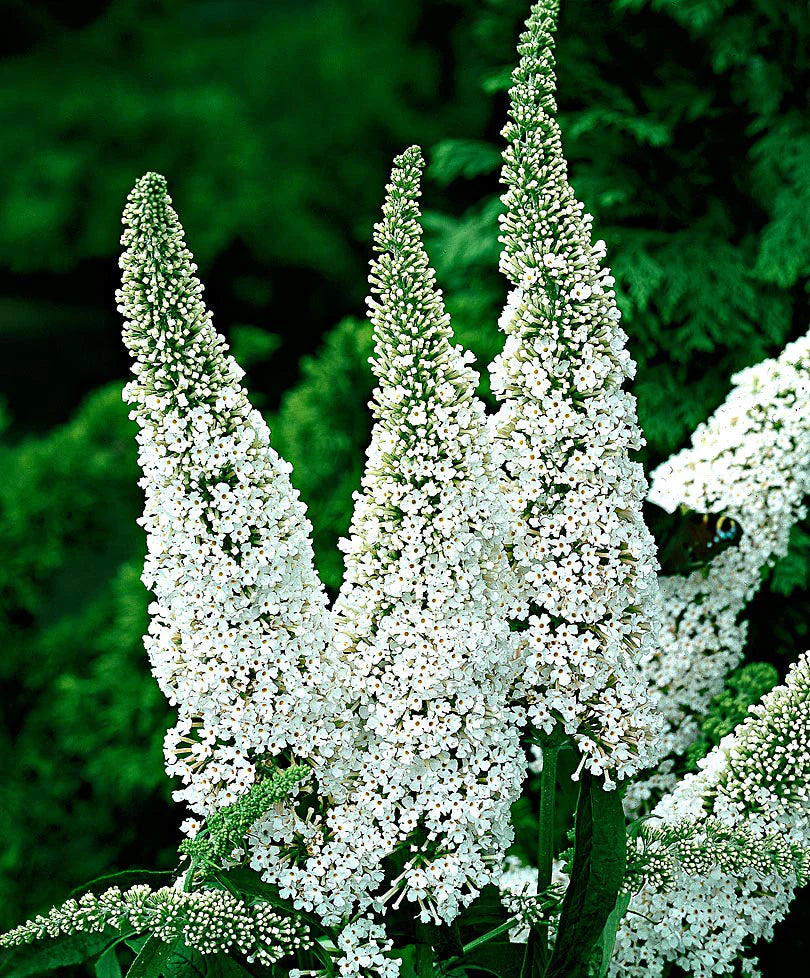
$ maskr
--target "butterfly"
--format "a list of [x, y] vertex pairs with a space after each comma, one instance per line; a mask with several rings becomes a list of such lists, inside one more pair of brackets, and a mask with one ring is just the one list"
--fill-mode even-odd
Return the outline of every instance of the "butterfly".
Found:
[[659, 544], [659, 559], [662, 575], [685, 575], [705, 567], [719, 554], [731, 547], [738, 545], [744, 533], [739, 522], [728, 515], [715, 513], [703, 514], [682, 505], [674, 514], [668, 514], [658, 507], [645, 504], [645, 511], [650, 517], [647, 521]]

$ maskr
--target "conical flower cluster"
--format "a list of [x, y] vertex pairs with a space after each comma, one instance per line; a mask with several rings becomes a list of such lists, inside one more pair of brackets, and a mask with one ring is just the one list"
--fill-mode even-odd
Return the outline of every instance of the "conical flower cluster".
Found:
[[143, 520], [149, 546], [142, 580], [154, 594], [146, 646], [156, 679], [178, 713], [177, 725], [168, 733], [165, 748], [168, 772], [181, 777], [185, 787], [176, 795], [201, 816], [230, 803], [256, 779], [261, 763], [283, 757], [286, 761], [328, 751], [331, 738], [326, 696], [336, 686], [324, 658], [332, 627], [325, 594], [314, 569], [308, 519], [289, 478], [290, 468], [269, 446], [269, 431], [260, 413], [253, 409], [240, 382], [242, 373], [213, 326], [184, 236], [161, 176], [149, 173], [135, 184], [124, 213], [123, 283], [117, 299], [125, 321], [124, 340], [133, 358], [134, 379], [124, 391], [139, 427], [139, 456], [146, 499]]
[[[713, 416], [696, 430], [691, 445], [654, 471], [649, 499], [671, 512], [682, 504], [702, 513], [722, 513], [737, 519], [744, 532], [739, 544], [716, 557], [705, 571], [661, 579], [660, 600], [663, 624], [658, 648], [647, 659], [643, 668], [668, 724], [661, 741], [664, 754], [681, 754], [693, 741], [711, 699], [722, 690], [724, 678], [742, 659], [747, 623], [739, 618], [762, 582], [762, 570], [786, 553], [791, 527], [806, 513], [805, 500], [810, 489], [810, 335], [788, 345], [777, 358], [766, 360], [735, 375], [730, 395]], [[676, 782], [666, 762], [662, 771], [630, 787], [626, 801], [631, 810], [641, 809], [649, 795]]]
[[[630, 912], [620, 925], [612, 974], [624, 978], [660, 978], [672, 961], [697, 978], [733, 973], [735, 960], [761, 938], [771, 938], [774, 925], [786, 915], [796, 887], [806, 881], [810, 843], [810, 653], [805, 653], [791, 670], [785, 683], [767, 694], [735, 732], [727, 737], [700, 763], [701, 771], [688, 776], [654, 810], [651, 824], [664, 828], [689, 826], [693, 833], [708, 832], [704, 848], [712, 855], [711, 829], [742, 833], [755, 840], [749, 851], [735, 861], [717, 858], [699, 870], [683, 859], [665, 885], [647, 883], [631, 901]], [[781, 859], [771, 858], [778, 844], [781, 848]]]
[[492, 388], [501, 405], [494, 424], [505, 454], [504, 491], [513, 515], [512, 558], [521, 586], [522, 616], [529, 622], [522, 651], [524, 671], [515, 694], [526, 701], [533, 724], [548, 731], [558, 722], [575, 737], [585, 765], [596, 775], [627, 777], [653, 760], [660, 721], [638, 667], [651, 648], [656, 615], [656, 563], [654, 543], [641, 518], [641, 505], [647, 486], [641, 469], [628, 455], [642, 444], [633, 397], [621, 387], [634, 370], [620, 326], [610, 270], [602, 266], [604, 242], [591, 243], [591, 216], [584, 213], [568, 182], [555, 113], [552, 40], [557, 0], [541, 0], [533, 9], [519, 47], [521, 61], [514, 74], [502, 180], [507, 186], [501, 230], [502, 270], [514, 286], [499, 324], [507, 336], [503, 352], [492, 365]]
[[48, 938], [53, 939], [70, 935], [110, 932], [111, 943], [122, 934], [146, 933], [168, 946], [180, 941], [184, 947], [205, 955], [240, 953], [248, 960], [268, 967], [299, 949], [311, 946], [312, 941], [301, 919], [277, 911], [269, 902], [253, 900], [248, 904], [224, 889], [206, 889], [190, 892], [169, 886], [154, 890], [142, 883], [124, 891], [112, 886], [100, 894], [88, 893], [51, 910], [47, 916], [40, 915], [0, 937], [0, 947], [13, 947]]
[[[526, 762], [518, 740], [522, 714], [508, 705], [516, 665], [510, 644], [508, 568], [503, 548], [508, 523], [496, 479], [497, 464], [468, 355], [452, 345], [449, 321], [421, 240], [418, 200], [422, 158], [413, 147], [396, 160], [374, 241], [379, 257], [372, 263], [370, 313], [375, 333], [374, 369], [379, 381], [372, 404], [375, 420], [362, 489], [356, 498], [350, 538], [345, 543], [346, 577], [335, 606], [338, 651], [346, 665], [345, 697], [357, 719], [349, 737], [346, 728], [323, 784], [337, 802], [322, 825], [311, 822], [307, 846], [312, 857], [280, 878], [283, 889], [326, 918], [336, 920], [358, 905], [412, 902], [424, 921], [448, 921], [499, 873], [504, 851], [511, 841], [510, 806], [518, 796]], [[404, 853], [394, 879], [384, 859], [395, 852]]]

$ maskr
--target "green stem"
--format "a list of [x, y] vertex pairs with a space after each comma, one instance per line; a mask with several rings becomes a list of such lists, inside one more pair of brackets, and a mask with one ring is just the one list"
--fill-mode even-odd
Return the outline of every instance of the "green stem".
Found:
[[433, 931], [430, 926], [417, 921], [416, 925], [415, 956], [415, 969], [417, 978], [432, 978], [434, 969]]
[[[492, 940], [503, 933], [512, 929], [518, 925], [518, 919], [510, 916], [509, 920], [483, 935], [464, 945], [462, 951], [464, 956], [478, 947]], [[455, 960], [460, 962], [461, 956]]]
[[464, 963], [466, 957], [469, 953], [515, 927], [519, 924], [518, 918], [513, 916], [499, 926], [476, 938], [463, 946], [460, 954], [440, 964], [441, 971], [446, 974], [452, 971]]
[[[537, 858], [538, 864], [538, 894], [544, 893], [551, 886], [554, 856], [554, 824], [556, 785], [557, 759], [560, 746], [543, 746], [543, 764], [541, 776]], [[548, 924], [537, 924], [533, 951], [532, 974], [539, 973], [536, 965], [540, 962], [545, 963], [548, 953]]]

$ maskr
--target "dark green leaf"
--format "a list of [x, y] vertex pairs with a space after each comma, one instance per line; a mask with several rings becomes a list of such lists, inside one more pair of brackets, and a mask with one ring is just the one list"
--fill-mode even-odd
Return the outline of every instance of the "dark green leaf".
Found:
[[166, 967], [172, 955], [174, 948], [174, 944], [167, 944], [152, 935], [145, 943], [127, 972], [126, 978], [159, 978], [166, 973]]
[[95, 971], [97, 978], [122, 978], [122, 970], [117, 955], [117, 942], [106, 949], [95, 962]]
[[258, 874], [248, 868], [238, 867], [218, 874], [217, 879], [223, 886], [245, 897], [260, 899], [289, 914], [294, 914], [320, 930], [323, 930], [317, 919], [295, 908], [291, 901], [280, 898], [277, 886], [265, 883]]
[[548, 954], [546, 942], [536, 927], [531, 927], [527, 943], [522, 949], [523, 951], [519, 978], [541, 978], [544, 972]]
[[485, 943], [469, 954], [464, 956], [463, 966], [466, 970], [473, 969], [486, 971], [501, 978], [519, 978], [524, 959], [526, 949], [525, 945], [499, 940]]
[[241, 895], [258, 898], [271, 904], [275, 907], [291, 912], [295, 912], [292, 902], [281, 898], [275, 885], [265, 883], [258, 874], [248, 868], [239, 867], [217, 874], [217, 879], [229, 889], [237, 891]]
[[405, 947], [396, 955], [390, 955], [395, 958], [397, 957], [401, 960], [400, 973], [400, 978], [416, 978], [417, 973], [416, 966], [416, 949], [415, 945], [411, 944]]
[[630, 900], [630, 894], [619, 894], [616, 905], [608, 918], [599, 940], [598, 951], [600, 955], [600, 962], [597, 974], [598, 978], [607, 978], [608, 971], [613, 950], [618, 926], [628, 908]]
[[586, 771], [582, 776], [576, 816], [575, 849], [571, 879], [563, 901], [561, 917], [554, 949], [546, 971], [546, 978], [587, 978], [589, 960], [611, 914], [614, 910], [623, 880], [626, 860], [626, 844], [625, 823], [620, 794], [617, 790], [607, 791]]
[[233, 958], [225, 954], [203, 955], [196, 951], [181, 945], [175, 947], [165, 967], [164, 975], [168, 978], [252, 978], [252, 973]]
[[69, 935], [49, 940], [39, 941], [13, 949], [5, 953], [0, 961], [0, 977], [5, 978], [26, 978], [26, 976], [38, 976], [57, 968], [78, 964], [92, 958], [104, 950], [116, 936], [115, 930], [110, 929], [102, 933]]
[[807, 587], [810, 576], [810, 535], [802, 525], [796, 525], [791, 529], [788, 553], [779, 559], [773, 569], [770, 586], [772, 591], [778, 594], [788, 596], [798, 589], [803, 589]]
[[458, 919], [458, 923], [464, 936], [465, 944], [470, 939], [468, 932], [482, 933], [492, 929], [504, 922], [504, 910], [499, 889], [493, 885], [488, 885], [483, 888], [474, 902], [466, 909], [462, 913]]
[[125, 939], [125, 943], [133, 952], [137, 956], [140, 952], [150, 937], [144, 934], [133, 936]]

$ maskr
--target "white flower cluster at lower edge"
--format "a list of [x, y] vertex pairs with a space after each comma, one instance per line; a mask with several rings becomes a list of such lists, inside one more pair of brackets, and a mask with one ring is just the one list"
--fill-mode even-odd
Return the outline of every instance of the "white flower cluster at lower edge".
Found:
[[[650, 824], [662, 828], [690, 825], [698, 832], [706, 830], [707, 856], [712, 857], [712, 827], [749, 834], [753, 842], [744, 859], [727, 859], [722, 852], [698, 872], [684, 860], [666, 887], [647, 882], [631, 900], [629, 911], [620, 924], [611, 971], [613, 978], [660, 978], [671, 961], [697, 978], [729, 974], [758, 938], [771, 938], [774, 925], [786, 915], [797, 885], [806, 881], [810, 835], [810, 653], [805, 653], [791, 670], [784, 685], [778, 686], [751, 710], [751, 715], [700, 762], [700, 772], [688, 776], [655, 808]], [[789, 858], [791, 848], [802, 856], [793, 866]], [[754, 963], [749, 960], [742, 969], [753, 974]], [[766, 858], [769, 849], [775, 856]]]
[[76, 934], [100, 933], [124, 930], [150, 934], [167, 945], [180, 940], [185, 946], [202, 954], [224, 954], [235, 951], [245, 956], [248, 961], [270, 966], [299, 948], [312, 946], [306, 927], [286, 913], [279, 913], [267, 902], [246, 903], [223, 889], [208, 889], [186, 893], [179, 887], [165, 887], [155, 890], [142, 883], [122, 892], [117, 886], [98, 894], [88, 893], [51, 910], [47, 916], [40, 915], [0, 937], [0, 946], [12, 947], [43, 939]]
[[[736, 374], [733, 388], [725, 403], [693, 434], [692, 445], [658, 468], [653, 474], [649, 500], [672, 512], [681, 504], [702, 513], [723, 513], [736, 519], [744, 529], [740, 544], [719, 555], [703, 572], [660, 578], [661, 631], [658, 645], [650, 650], [641, 665], [667, 724], [662, 743], [662, 755], [681, 755], [696, 738], [699, 723], [713, 697], [722, 691], [725, 676], [741, 662], [747, 627], [738, 617], [760, 586], [762, 569], [786, 553], [791, 528], [805, 514], [805, 499], [810, 489], [810, 335], [787, 346], [777, 358], [769, 359]], [[670, 759], [656, 773], [631, 785], [624, 800], [628, 811], [635, 814], [676, 783]]]

